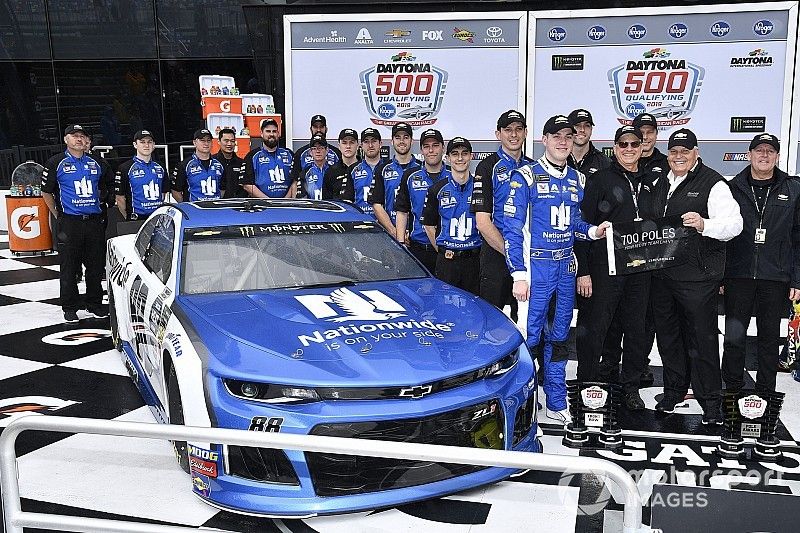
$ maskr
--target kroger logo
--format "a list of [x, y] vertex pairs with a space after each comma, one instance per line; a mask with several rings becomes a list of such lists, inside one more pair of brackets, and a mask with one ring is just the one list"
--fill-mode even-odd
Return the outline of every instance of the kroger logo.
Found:
[[587, 34], [588, 38], [595, 41], [598, 41], [604, 38], [606, 34], [606, 29], [602, 26], [596, 25], [589, 28]]
[[638, 102], [632, 102], [626, 106], [625, 112], [628, 117], [633, 118], [646, 111], [646, 109], [644, 105]]
[[688, 29], [686, 25], [682, 23], [676, 23], [671, 25], [668, 31], [669, 35], [677, 39], [684, 37], [688, 33]]
[[765, 36], [769, 34], [773, 31], [774, 27], [773, 23], [768, 20], [760, 20], [754, 24], [753, 31], [758, 35]]
[[718, 21], [713, 24], [710, 28], [710, 33], [715, 36], [719, 37], [723, 37], [730, 32], [730, 26], [727, 22], [723, 21]]
[[646, 34], [646, 28], [642, 25], [638, 24], [634, 24], [628, 28], [627, 33], [629, 38], [637, 40], [642, 39]]
[[396, 110], [395, 106], [389, 103], [384, 103], [379, 106], [378, 110], [378, 114], [382, 117], [386, 119], [392, 118], [395, 114]]
[[551, 41], [559, 42], [566, 38], [566, 30], [561, 27], [554, 27], [549, 30], [548, 36]]

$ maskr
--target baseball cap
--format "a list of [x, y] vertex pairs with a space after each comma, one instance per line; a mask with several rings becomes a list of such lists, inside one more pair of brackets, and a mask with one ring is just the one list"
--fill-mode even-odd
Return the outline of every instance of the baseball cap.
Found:
[[310, 124], [313, 125], [317, 122], [321, 122], [323, 126], [327, 125], [326, 117], [325, 116], [320, 114], [316, 114], [311, 117]]
[[193, 140], [196, 140], [201, 139], [205, 137], [213, 138], [212, 134], [211, 133], [208, 129], [200, 129], [195, 131], [193, 136]]
[[593, 118], [591, 114], [588, 110], [584, 109], [574, 109], [568, 116], [568, 118], [573, 125], [583, 122], [589, 122], [593, 127], [595, 124]]
[[668, 146], [668, 150], [676, 146], [681, 146], [689, 149], [694, 149], [697, 145], [697, 139], [695, 134], [691, 130], [683, 128], [676, 131], [669, 137]]
[[354, 129], [348, 128], [346, 128], [341, 130], [338, 137], [339, 142], [345, 138], [349, 137], [353, 138], [357, 143], [358, 141], [358, 134]]
[[638, 129], [642, 126], [651, 126], [657, 129], [658, 125], [655, 116], [649, 113], [641, 113], [634, 118], [632, 124], [633, 127]]
[[423, 131], [419, 138], [420, 146], [428, 139], [434, 139], [443, 144], [444, 142], [441, 132], [435, 129], [428, 129]]
[[472, 153], [472, 147], [470, 141], [463, 137], [455, 137], [448, 142], [447, 147], [447, 153], [450, 153], [457, 148], [462, 147], [467, 149]]
[[767, 133], [763, 133], [755, 136], [750, 143], [749, 150], [754, 150], [758, 145], [763, 144], [768, 144], [773, 147], [776, 151], [780, 152], [780, 143], [779, 139], [775, 136], [771, 134]]
[[134, 134], [133, 139], [134, 141], [138, 141], [146, 137], [149, 137], [154, 140], [154, 135], [148, 130], [139, 130]]
[[279, 128], [278, 122], [275, 119], [271, 118], [267, 118], [263, 120], [262, 120], [260, 124], [260, 129], [262, 130], [268, 126], [270, 125], [274, 125], [275, 127]]
[[573, 133], [575, 133], [575, 128], [569, 118], [563, 115], [555, 115], [547, 120], [543, 128], [543, 134], [555, 134], [564, 129], [569, 129]]
[[64, 131], [65, 135], [78, 133], [82, 133], [88, 137], [89, 135], [88, 130], [82, 126], [78, 124], [71, 124], [66, 127]]
[[309, 143], [309, 147], [320, 146], [328, 147], [328, 143], [324, 136], [320, 135], [314, 135], [311, 139]]
[[381, 137], [380, 132], [374, 128], [369, 127], [362, 130], [361, 135], [361, 140], [362, 142], [371, 137], [380, 141]]
[[521, 123], [523, 127], [527, 127], [525, 116], [521, 112], [514, 110], [508, 110], [500, 115], [497, 122], [497, 130], [504, 128], [515, 122]]
[[640, 140], [642, 140], [643, 136], [640, 130], [636, 128], [631, 125], [626, 125], [617, 129], [615, 133], [614, 140], [615, 144], [623, 136], [628, 134], [636, 136]]
[[413, 137], [413, 129], [409, 124], [404, 122], [394, 124], [391, 132], [393, 137], [399, 133], [404, 132]]

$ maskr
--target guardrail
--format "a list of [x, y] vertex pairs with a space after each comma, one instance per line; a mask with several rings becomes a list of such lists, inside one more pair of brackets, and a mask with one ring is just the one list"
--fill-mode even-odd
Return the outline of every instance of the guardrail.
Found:
[[28, 430], [122, 436], [170, 440], [200, 441], [266, 448], [285, 449], [414, 460], [438, 461], [463, 464], [574, 473], [589, 473], [609, 479], [616, 483], [624, 494], [623, 533], [644, 533], [653, 531], [642, 523], [642, 502], [637, 487], [627, 472], [618, 465], [602, 459], [511, 451], [466, 448], [436, 445], [278, 433], [260, 433], [241, 430], [168, 425], [50, 416], [23, 416], [9, 423], [0, 437], [0, 483], [6, 533], [23, 533], [23, 527], [48, 528], [69, 531], [93, 533], [142, 533], [173, 532], [196, 533], [198, 528], [156, 525], [92, 518], [25, 512], [21, 510], [15, 442], [21, 433]]

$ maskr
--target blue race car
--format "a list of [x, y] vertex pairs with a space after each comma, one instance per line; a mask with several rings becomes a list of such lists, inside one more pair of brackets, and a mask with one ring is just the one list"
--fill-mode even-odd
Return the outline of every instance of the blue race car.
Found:
[[[480, 299], [435, 279], [371, 218], [348, 204], [313, 200], [233, 199], [163, 206], [135, 234], [112, 238], [108, 244], [107, 270], [113, 339], [132, 378], [156, 418], [165, 423], [510, 450], [541, 452], [536, 425], [536, 380], [532, 359], [519, 331], [504, 314]], [[175, 442], [178, 462], [191, 476], [193, 491], [212, 505], [237, 512], [271, 516], [300, 517], [386, 507], [452, 493], [504, 479], [515, 472], [511, 469], [245, 447], [205, 442]]]

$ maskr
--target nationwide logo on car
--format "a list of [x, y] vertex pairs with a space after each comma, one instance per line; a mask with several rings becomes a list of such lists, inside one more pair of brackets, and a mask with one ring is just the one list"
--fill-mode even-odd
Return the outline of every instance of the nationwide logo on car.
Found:
[[639, 24], [634, 24], [629, 27], [627, 31], [628, 37], [635, 40], [639, 40], [645, 37], [647, 30], [643, 25]]
[[467, 29], [462, 29], [454, 26], [452, 37], [461, 41], [464, 42], [474, 43], [474, 39], [475, 35], [474, 33]]
[[660, 128], [665, 128], [684, 125], [690, 121], [689, 116], [695, 108], [700, 92], [705, 72], [703, 67], [680, 58], [672, 58], [666, 48], [653, 48], [642, 53], [641, 59], [632, 59], [609, 70], [607, 75], [614, 107], [619, 115], [618, 122], [628, 126], [639, 113], [646, 112], [654, 115]]
[[606, 35], [606, 29], [602, 26], [596, 25], [589, 28], [587, 32], [587, 36], [590, 40], [597, 41], [602, 40]]
[[710, 27], [710, 31], [711, 35], [718, 37], [723, 37], [727, 35], [730, 31], [731, 27], [727, 22], [723, 21], [717, 21]]
[[486, 36], [484, 39], [484, 43], [504, 43], [506, 42], [503, 36], [503, 29], [498, 26], [493, 26], [486, 29]]
[[366, 107], [371, 116], [372, 122], [377, 125], [391, 126], [404, 121], [412, 126], [427, 126], [435, 123], [445, 97], [448, 77], [448, 72], [431, 63], [416, 57], [407, 52], [400, 52], [391, 56], [389, 61], [380, 63], [360, 72], [359, 76]]
[[685, 24], [681, 23], [675, 23], [669, 27], [668, 32], [671, 37], [678, 39], [682, 38], [688, 34], [688, 28]]
[[765, 67], [769, 67], [773, 66], [773, 59], [765, 49], [758, 48], [750, 52], [749, 52], [747, 56], [741, 57], [732, 57], [730, 61], [730, 68], [744, 68]]
[[552, 70], [556, 71], [561, 70], [584, 70], [584, 54], [573, 54], [571, 55], [552, 55]]
[[741, 162], [749, 160], [749, 153], [732, 153], [726, 152], [723, 156], [723, 161], [730, 162]]
[[384, 33], [385, 37], [384, 42], [386, 44], [404, 44], [412, 42], [408, 37], [410, 37], [412, 33], [410, 30], [400, 29], [392, 29]]
[[766, 116], [739, 117], [731, 117], [730, 122], [730, 132], [735, 133], [761, 133], [766, 131]]
[[567, 34], [566, 29], [557, 26], [552, 28], [548, 32], [548, 37], [551, 41], [558, 42], [562, 41], [566, 38]]
[[773, 23], [769, 20], [764, 19], [756, 22], [753, 27], [753, 30], [756, 35], [763, 36], [769, 35], [773, 31], [774, 27]]

